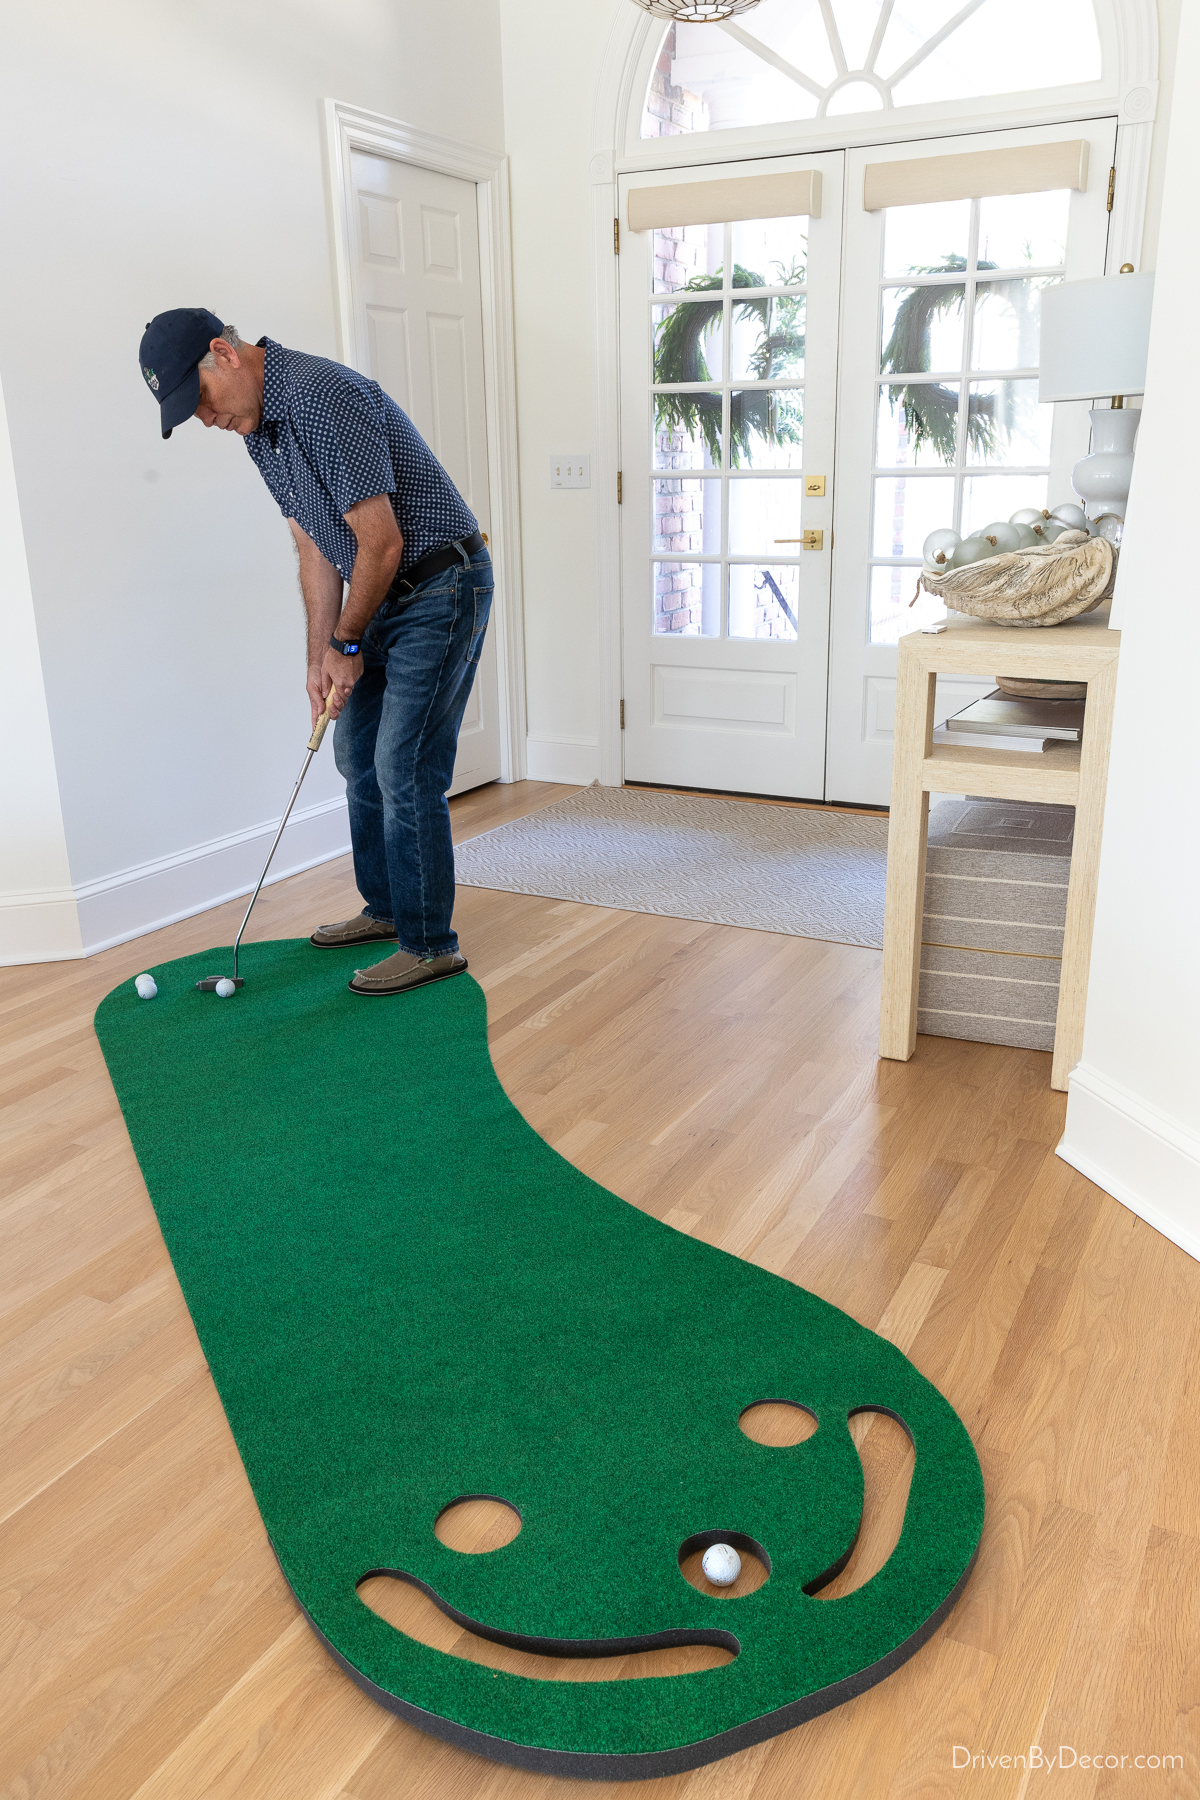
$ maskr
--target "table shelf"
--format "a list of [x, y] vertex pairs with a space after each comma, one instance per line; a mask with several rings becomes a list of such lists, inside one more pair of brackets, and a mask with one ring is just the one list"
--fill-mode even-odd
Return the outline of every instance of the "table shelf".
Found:
[[[931, 791], [1074, 806], [1076, 813], [1051, 1083], [1061, 1091], [1080, 1056], [1120, 635], [1107, 627], [1107, 614], [1091, 614], [1057, 627], [1018, 629], [957, 617], [940, 633], [913, 633], [899, 644], [881, 1003], [880, 1056], [907, 1062], [915, 1048], [929, 797]], [[937, 674], [976, 674], [994, 680], [1000, 674], [1087, 682], [1086, 726], [1081, 743], [1054, 743], [1041, 754], [932, 742]]]
[[1012, 752], [968, 745], [936, 744], [921, 765], [921, 782], [926, 793], [972, 793], [991, 798], [1075, 805], [1078, 796], [1081, 749], [1080, 743], [1059, 742], [1040, 753]]

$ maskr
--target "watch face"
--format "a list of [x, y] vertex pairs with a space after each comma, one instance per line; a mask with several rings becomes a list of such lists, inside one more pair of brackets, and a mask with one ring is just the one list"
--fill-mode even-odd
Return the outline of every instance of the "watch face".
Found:
[[344, 655], [356, 655], [359, 651], [359, 644], [356, 642], [344, 642], [342, 647]]

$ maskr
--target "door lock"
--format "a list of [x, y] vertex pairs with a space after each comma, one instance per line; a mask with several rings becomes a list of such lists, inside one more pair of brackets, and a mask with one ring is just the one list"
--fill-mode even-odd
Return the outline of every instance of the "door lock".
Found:
[[805, 550], [822, 550], [824, 533], [822, 529], [807, 529], [801, 538], [788, 538], [773, 540], [777, 544], [783, 544], [800, 543]]
[[804, 489], [806, 497], [824, 497], [826, 488], [826, 479], [824, 475], [806, 477]]

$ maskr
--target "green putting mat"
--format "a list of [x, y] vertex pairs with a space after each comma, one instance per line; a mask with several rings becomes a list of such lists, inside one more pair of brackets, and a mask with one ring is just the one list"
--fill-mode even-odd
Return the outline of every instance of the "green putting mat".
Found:
[[[484, 994], [465, 976], [375, 1006], [345, 991], [353, 955], [283, 940], [250, 947], [244, 989], [228, 1001], [195, 992], [195, 980], [224, 966], [218, 951], [156, 968], [159, 997], [144, 1003], [129, 982], [103, 1000], [95, 1023], [149, 1192], [276, 1554], [307, 1617], [352, 1677], [386, 1706], [438, 1736], [525, 1768], [604, 1778], [665, 1774], [694, 1767], [786, 1729], [873, 1684], [918, 1648], [952, 1604], [972, 1565], [984, 1516], [981, 1472], [967, 1433], [949, 1404], [894, 1346], [803, 1289], [662, 1225], [583, 1176], [532, 1131], [506, 1097], [489, 1061]], [[504, 1673], [428, 1648], [385, 1622], [357, 1596], [356, 1582], [382, 1571], [403, 1574], [476, 1632], [529, 1650], [590, 1656], [692, 1641], [725, 1644], [735, 1660], [704, 1672], [604, 1682], [547, 1681]], [[808, 1593], [845, 1562], [860, 1523], [864, 1479], [847, 1418], [864, 1407], [898, 1416], [915, 1442], [915, 1467], [902, 1537], [886, 1566], [857, 1593], [825, 1602]], [[761, 1545], [772, 1573], [760, 1589], [737, 1599], [700, 1594], [680, 1574], [680, 1547], [695, 1539]], [[488, 1554], [457, 1554], [434, 1535], [436, 1516], [457, 1497], [504, 1498], [524, 1522], [514, 1541]], [[761, 1446], [738, 1429], [742, 1410], [763, 1399], [789, 1399], [816, 1415], [816, 1434], [790, 1449]]]

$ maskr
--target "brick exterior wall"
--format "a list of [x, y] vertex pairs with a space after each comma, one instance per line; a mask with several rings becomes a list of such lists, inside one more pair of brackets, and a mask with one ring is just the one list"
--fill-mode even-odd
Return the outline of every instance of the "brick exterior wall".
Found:
[[[769, 639], [792, 641], [796, 634], [769, 588], [764, 585], [756, 588], [753, 628], [753, 636], [756, 640]], [[773, 571], [780, 586], [785, 586], [780, 577], [785, 571]], [[796, 602], [789, 597], [789, 603], [796, 611]]]
[[642, 137], [667, 136], [709, 129], [708, 108], [701, 98], [674, 84], [671, 79], [676, 46], [676, 28], [672, 24], [666, 34], [653, 73], [647, 98], [642, 128]]

